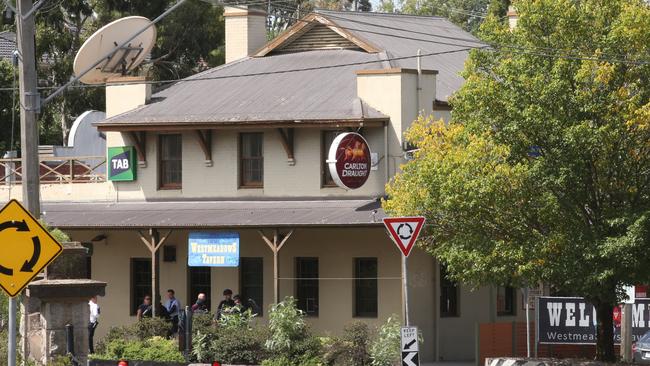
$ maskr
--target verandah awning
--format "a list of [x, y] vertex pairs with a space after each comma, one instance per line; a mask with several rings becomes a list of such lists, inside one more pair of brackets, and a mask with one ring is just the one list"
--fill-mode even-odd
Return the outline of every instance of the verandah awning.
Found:
[[165, 229], [198, 228], [250, 228], [315, 227], [382, 226], [382, 218], [386, 216], [378, 200], [364, 199], [353, 200], [266, 200], [210, 201], [177, 201], [153, 202], [149, 201], [109, 203], [43, 203], [43, 214], [45, 221], [51, 226], [64, 229], [122, 228], [140, 229], [159, 228]]

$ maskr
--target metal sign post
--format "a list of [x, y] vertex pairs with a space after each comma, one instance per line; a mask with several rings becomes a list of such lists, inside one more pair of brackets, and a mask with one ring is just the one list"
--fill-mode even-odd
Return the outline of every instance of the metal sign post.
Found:
[[402, 255], [402, 263], [401, 267], [402, 269], [403, 291], [404, 296], [405, 316], [405, 324], [407, 327], [410, 325], [409, 316], [408, 286], [407, 269], [407, 257], [404, 255]]
[[9, 305], [8, 344], [8, 366], [15, 366], [16, 358], [16, 312], [17, 308], [16, 299], [12, 297], [13, 298], [9, 298]]
[[525, 304], [526, 326], [526, 334], [527, 338], [526, 342], [527, 346], [527, 357], [529, 358], [531, 357], [530, 332], [530, 321], [529, 312], [530, 308], [529, 303], [529, 288], [527, 287], [523, 289], [522, 290], [524, 294]]

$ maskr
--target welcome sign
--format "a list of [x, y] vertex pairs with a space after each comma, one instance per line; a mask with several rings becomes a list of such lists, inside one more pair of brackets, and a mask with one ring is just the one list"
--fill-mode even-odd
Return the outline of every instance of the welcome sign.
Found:
[[113, 181], [134, 181], [136, 178], [136, 168], [134, 162], [134, 150], [133, 146], [126, 146], [122, 147], [108, 147], [108, 180]]
[[[569, 298], [563, 297], [539, 297], [537, 318], [537, 335], [540, 344], [596, 344], [597, 321], [595, 307], [582, 298], [574, 297]], [[633, 341], [638, 341], [650, 328], [650, 299], [637, 299], [632, 306], [633, 311], [632, 324]], [[620, 308], [615, 308], [613, 313], [614, 327], [614, 342], [619, 345], [621, 338], [621, 323]]]
[[190, 232], [188, 242], [188, 266], [193, 267], [239, 267], [239, 242], [240, 240], [239, 233], [233, 232]]

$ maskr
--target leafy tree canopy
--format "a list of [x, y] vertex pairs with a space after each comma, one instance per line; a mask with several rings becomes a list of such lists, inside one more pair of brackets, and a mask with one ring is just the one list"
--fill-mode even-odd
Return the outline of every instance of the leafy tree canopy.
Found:
[[564, 293], [587, 297], [596, 307], [599, 315], [598, 358], [613, 360], [611, 308], [622, 299], [622, 286], [650, 282], [650, 87], [650, 7], [642, 0], [521, 0], [514, 3], [521, 17], [514, 32], [493, 15], [481, 26], [480, 37], [496, 46], [492, 51], [474, 50], [466, 63], [464, 87], [452, 98], [452, 122], [448, 125], [423, 118], [415, 123], [405, 137], [419, 148], [415, 159], [403, 166], [403, 172], [386, 188], [389, 195], [384, 207], [392, 214], [424, 214], [431, 225], [421, 245], [447, 264], [452, 277], [473, 285], [494, 284], [526, 285], [544, 282]]
[[[79, 0], [64, 0], [46, 3], [36, 14], [36, 50], [39, 86], [43, 88], [42, 94], [46, 96], [49, 91], [67, 82], [73, 74], [72, 68], [75, 55], [85, 40], [103, 25], [124, 16], [139, 15], [154, 19], [173, 4], [175, 0], [152, 1]], [[185, 77], [209, 67], [224, 63], [224, 42], [223, 9], [200, 0], [190, 0], [157, 24], [157, 40], [151, 55], [151, 61], [143, 66], [138, 72], [152, 80], [176, 79]], [[88, 109], [104, 110], [104, 92], [102, 88], [70, 88], [43, 109], [39, 117], [41, 144], [62, 144], [74, 119]], [[10, 126], [10, 109], [4, 105], [12, 98], [5, 98], [6, 91], [0, 102], [0, 120], [3, 126]], [[12, 67], [3, 65], [0, 68], [1, 87], [11, 87]], [[2, 129], [2, 141], [9, 141], [7, 129]], [[2, 28], [13, 30], [13, 24], [5, 24]], [[8, 142], [0, 146], [0, 150], [8, 149]]]
[[[439, 16], [447, 18], [464, 29], [471, 32], [476, 32], [486, 17], [488, 12], [493, 15], [499, 17], [504, 18], [511, 0], [399, 0], [399, 12], [416, 15]], [[386, 12], [395, 12], [396, 4], [391, 0], [382, 0], [380, 6], [381, 9]]]

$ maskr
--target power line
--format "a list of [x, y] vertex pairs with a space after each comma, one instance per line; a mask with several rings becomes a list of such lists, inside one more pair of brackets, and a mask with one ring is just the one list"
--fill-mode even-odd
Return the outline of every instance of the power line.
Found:
[[[382, 28], [397, 30], [403, 32], [421, 34], [434, 37], [454, 39], [460, 41], [477, 43], [483, 46], [462, 45], [455, 43], [442, 42], [431, 40], [387, 33], [369, 31], [369, 30], [351, 28], [337, 25], [338, 28], [355, 31], [363, 33], [370, 33], [403, 39], [413, 40], [456, 47], [463, 47], [460, 49], [430, 53], [422, 55], [423, 57], [468, 51], [472, 49], [480, 49], [492, 52], [504, 52], [499, 47], [509, 48], [517, 50], [512, 52], [546, 57], [562, 58], [575, 60], [626, 63], [640, 65], [650, 64], [650, 61], [642, 60], [623, 60], [608, 58], [583, 56], [570, 54], [551, 54], [534, 49], [530, 49], [523, 47], [503, 45], [493, 45], [477, 40], [466, 39], [455, 37], [451, 37], [410, 30], [405, 30], [394, 27], [387, 26]], [[348, 63], [336, 65], [322, 66], [300, 69], [294, 69], [271, 72], [200, 78], [166, 80], [145, 82], [151, 84], [166, 84], [178, 82], [196, 81], [229, 78], [254, 76], [314, 70], [349, 66], [380, 62], [380, 60], [355, 63]], [[376, 24], [357, 20], [352, 20], [339, 16], [328, 14], [326, 15], [354, 23], [364, 24], [378, 27]], [[284, 16], [278, 16], [286, 19], [290, 19], [303, 22], [321, 24], [315, 21]], [[417, 55], [397, 57], [387, 59], [387, 61], [415, 58]], [[97, 85], [71, 85], [72, 88], [86, 88], [97, 87]], [[43, 87], [39, 90], [50, 90], [55, 89], [58, 87]], [[245, 5], [266, 4], [261, 2], [250, 2]], [[0, 91], [14, 90], [11, 88], [0, 88]], [[273, 0], [279, 2], [286, 2], [286, 0]], [[236, 5], [228, 5], [226, 6], [239, 7]], [[558, 49], [552, 49], [558, 51]]]
[[[395, 27], [385, 26], [380, 26], [374, 23], [360, 21], [330, 14], [326, 14], [328, 16], [350, 22], [355, 23], [373, 26], [377, 28], [388, 29], [404, 32], [418, 34], [427, 36], [480, 44], [482, 46], [474, 48], [481, 48], [488, 46], [494, 48], [507, 48], [525, 51], [524, 53], [538, 52], [539, 50], [546, 51], [552, 51], [567, 52], [567, 50], [562, 50], [557, 48], [533, 46], [531, 47], [525, 47], [514, 45], [495, 44], [473, 39], [445, 36], [412, 30], [406, 30]], [[650, 64], [650, 60], [645, 60], [641, 59], [635, 60], [627, 60], [627, 55], [611, 54], [603, 54], [609, 58], [585, 56], [573, 53], [569, 55], [551, 55], [547, 53], [538, 53], [537, 55], [541, 56], [561, 58], [567, 58], [577, 60], [581, 60], [602, 61], [616, 63], [636, 64], [637, 65]], [[391, 37], [444, 45], [459, 47], [464, 47], [468, 46], [455, 43], [442, 42], [428, 39], [417, 38], [400, 35], [353, 28], [337, 25], [337, 28], [364, 33], [374, 34]], [[301, 22], [321, 24], [318, 22], [304, 19], [300, 19], [289, 17], [291, 19]], [[616, 57], [622, 57], [625, 59], [616, 59]]]
[[[358, 66], [367, 64], [380, 63], [386, 61], [393, 61], [441, 55], [468, 51], [473, 48], [462, 48], [460, 49], [428, 53], [424, 53], [420, 55], [413, 55], [388, 58], [356, 62], [301, 68], [252, 73], [206, 77], [191, 77], [183, 79], [177, 79], [153, 81], [147, 81], [127, 82], [111, 84], [112, 85], [146, 84], [157, 85], [188, 82], [225, 79], [272, 75], [328, 69], [352, 66]], [[80, 89], [89, 88], [104, 87], [103, 84], [94, 85], [84, 84], [78, 84], [76, 85], [71, 85], [70, 88]], [[57, 89], [57, 87], [42, 87], [38, 90], [50, 90]], [[0, 88], [0, 91], [10, 91], [15, 89], [9, 88]]]

